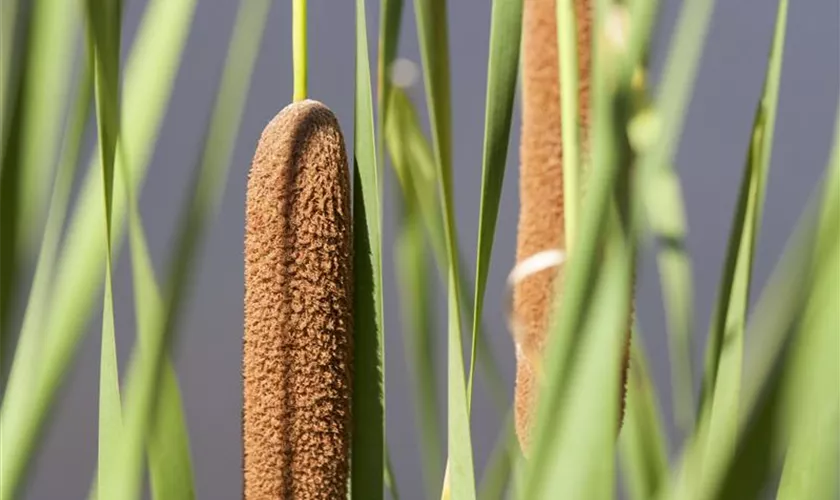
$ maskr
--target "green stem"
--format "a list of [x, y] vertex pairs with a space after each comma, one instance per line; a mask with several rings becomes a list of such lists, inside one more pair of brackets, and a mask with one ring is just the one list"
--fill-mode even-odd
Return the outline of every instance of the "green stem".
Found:
[[307, 92], [307, 55], [306, 32], [306, 0], [294, 0], [293, 5], [293, 54], [294, 76], [294, 92], [293, 101], [299, 101], [305, 99]]
[[572, 0], [557, 0], [556, 8], [561, 108], [561, 117], [563, 156], [563, 188], [565, 245], [567, 253], [571, 252], [574, 237], [577, 231], [579, 200], [579, 150], [578, 131], [579, 127], [578, 112], [578, 85], [577, 62], [576, 17]]

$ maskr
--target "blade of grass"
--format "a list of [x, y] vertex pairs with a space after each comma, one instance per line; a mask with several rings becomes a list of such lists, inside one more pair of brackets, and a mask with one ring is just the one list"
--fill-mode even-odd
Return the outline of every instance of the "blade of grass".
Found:
[[104, 492], [106, 498], [123, 498], [129, 500], [140, 497], [142, 472], [142, 454], [148, 430], [153, 416], [165, 353], [174, 340], [174, 332], [185, 300], [188, 285], [194, 271], [196, 251], [223, 193], [232, 154], [252, 74], [271, 2], [264, 1], [244, 1], [240, 4], [216, 101], [205, 139], [204, 146], [192, 193], [182, 214], [177, 238], [171, 254], [170, 268], [162, 314], [152, 320], [154, 335], [146, 348], [135, 348], [126, 385], [126, 426], [113, 476], [109, 476]]
[[446, 6], [445, 0], [415, 0], [415, 15], [423, 65], [423, 70], [435, 155], [438, 185], [443, 213], [449, 267], [448, 278], [448, 415], [448, 462], [445, 477], [444, 491], [451, 491], [451, 495], [458, 500], [471, 500], [475, 498], [475, 486], [467, 390], [465, 378], [461, 332], [461, 292], [460, 288], [457, 234], [455, 224], [451, 156], [451, 108], [449, 74], [448, 34]]
[[[414, 107], [403, 89], [393, 88], [391, 92], [390, 117], [386, 120], [385, 139], [400, 186], [406, 196], [416, 197], [441, 278], [445, 284], [448, 277], [448, 261], [444, 231], [444, 223], [437, 187], [435, 162], [431, 147], [423, 132]], [[504, 380], [492, 349], [487, 339], [486, 326], [482, 321], [479, 325], [477, 342], [478, 362], [486, 379], [490, 395], [500, 410], [505, 412], [509, 403]], [[465, 270], [463, 257], [459, 254], [459, 273], [462, 313], [467, 324], [473, 324], [473, 303], [469, 294], [474, 288]], [[403, 182], [405, 171], [414, 172], [410, 185]]]
[[[829, 498], [836, 485], [838, 399], [836, 381], [837, 326], [836, 304], [839, 296], [836, 277], [840, 271], [840, 250], [835, 229], [833, 250], [830, 257], [821, 263], [815, 262], [810, 289], [799, 289], [808, 299], [800, 304], [805, 307], [795, 332], [787, 342], [757, 399], [758, 403], [743, 431], [734, 457], [730, 459], [720, 487], [708, 486], [710, 494], [700, 498], [756, 498], [765, 490], [767, 482], [777, 467], [783, 452], [787, 449], [788, 462], [785, 466], [778, 498]], [[801, 447], [815, 437], [807, 451]], [[788, 449], [788, 437], [795, 439]], [[817, 437], [811, 433], [823, 430]], [[825, 460], [815, 464], [820, 457]]]
[[[583, 321], [581, 339], [567, 383], [566, 400], [554, 423], [552, 448], [545, 456], [545, 468], [552, 473], [540, 483], [534, 484], [524, 498], [550, 499], [559, 498], [582, 499], [605, 499], [613, 496], [615, 431], [618, 413], [618, 400], [612, 395], [619, 395], [621, 347], [630, 309], [631, 271], [631, 250], [618, 232], [615, 220], [605, 247], [605, 257], [592, 299], [591, 312]], [[593, 394], [605, 395], [593, 398]]]
[[657, 260], [669, 338], [669, 356], [672, 373], [671, 381], [672, 409], [675, 421], [682, 432], [687, 432], [692, 426], [694, 415], [693, 353], [691, 344], [693, 317], [693, 292], [691, 260], [686, 247], [687, 227], [682, 192], [678, 176], [672, 167], [659, 168], [647, 178], [643, 191], [647, 222], [657, 241]]
[[[31, 403], [4, 397], [2, 412], [6, 441], [1, 451], [0, 472], [5, 479], [0, 487], [0, 500], [11, 499], [20, 486], [59, 386], [80, 341], [103, 276], [103, 249], [91, 248], [90, 241], [102, 241], [101, 175], [97, 159], [93, 159], [60, 258], [52, 293], [51, 314], [45, 323], [41, 372], [34, 380], [21, 381], [23, 389], [6, 393], [31, 393]], [[135, 170], [132, 179], [135, 189], [142, 180], [172, 87], [196, 1], [174, 2], [155, 0], [147, 7], [125, 74], [123, 96], [123, 144]], [[115, 254], [122, 238], [122, 218], [126, 206], [120, 190], [114, 192], [112, 236]], [[121, 171], [117, 168], [114, 182], [121, 183]]]
[[377, 77], [378, 130], [383, 131], [379, 137], [378, 153], [381, 159], [383, 152], [382, 143], [384, 138], [385, 122], [389, 117], [389, 110], [392, 84], [389, 72], [398, 52], [399, 39], [403, 7], [403, 0], [382, 0], [380, 4], [381, 15], [380, 20]]
[[385, 472], [385, 379], [382, 292], [381, 188], [376, 158], [371, 87], [364, 0], [357, 0], [355, 30], [354, 173], [353, 184], [354, 226], [354, 332], [353, 434], [351, 473], [352, 499], [383, 499], [383, 484]]
[[13, 364], [9, 376], [8, 392], [4, 393], [4, 397], [12, 401], [28, 402], [31, 395], [28, 382], [38, 375], [37, 369], [40, 362], [40, 350], [43, 339], [42, 330], [44, 321], [50, 308], [49, 299], [51, 283], [57, 256], [62, 228], [64, 223], [73, 182], [79, 161], [81, 146], [90, 112], [93, 81], [91, 59], [85, 54], [81, 59], [82, 66], [76, 79], [73, 103], [64, 137], [57, 174], [53, 187], [48, 215], [34, 276], [27, 303]]
[[404, 342], [406, 363], [411, 367], [415, 399], [426, 498], [433, 497], [442, 480], [442, 437], [437, 417], [437, 380], [434, 353], [435, 339], [432, 334], [435, 314], [430, 292], [430, 272], [422, 224], [415, 199], [404, 199], [402, 220], [399, 226], [395, 247], [396, 274], [398, 278], [404, 322], [408, 325], [404, 330]]
[[102, 241], [105, 247], [105, 288], [103, 304], [100, 367], [97, 492], [103, 492], [105, 483], [113, 474], [122, 432], [122, 414], [116, 351], [112, 281], [111, 231], [114, 166], [119, 129], [120, 114], [118, 106], [119, 65], [122, 7], [121, 0], [88, 0], [86, 4], [89, 52], [93, 60], [96, 111], [98, 130], [98, 148], [102, 171], [104, 202], [104, 229]]
[[[828, 166], [828, 179], [824, 186], [824, 206], [818, 230], [818, 239], [814, 253], [815, 264], [830, 268], [827, 272], [814, 272], [823, 278], [826, 297], [821, 297], [822, 304], [816, 298], [812, 304], [811, 319], [813, 323], [810, 328], [822, 328], [820, 336], [812, 339], [811, 351], [804, 349], [798, 360], [802, 364], [793, 373], [806, 372], [809, 365], [815, 367], [810, 378], [802, 380], [791, 391], [794, 397], [799, 394], [807, 394], [809, 398], [795, 401], [792, 406], [801, 420], [792, 432], [790, 448], [786, 457], [779, 487], [777, 498], [784, 500], [800, 498], [830, 498], [838, 493], [840, 486], [837, 482], [838, 458], [837, 447], [840, 440], [837, 423], [840, 419], [840, 393], [837, 389], [840, 385], [835, 360], [825, 359], [824, 355], [840, 352], [836, 332], [840, 330], [840, 320], [836, 304], [840, 302], [835, 277], [839, 275], [837, 229], [840, 182], [840, 106], [838, 106], [835, 125], [834, 142]], [[806, 332], [810, 326], [806, 323], [801, 329]], [[817, 364], [819, 359], [823, 359], [823, 365]]]
[[668, 476], [668, 463], [666, 439], [655, 388], [650, 378], [647, 360], [641, 335], [634, 329], [631, 350], [631, 364], [629, 370], [626, 413], [619, 440], [619, 448], [625, 488], [631, 500], [646, 500], [653, 497]]
[[799, 333], [801, 343], [791, 363], [787, 392], [789, 400], [785, 415], [790, 421], [790, 443], [784, 464], [777, 497], [781, 500], [808, 498], [832, 498], [836, 494], [838, 462], [838, 423], [840, 419], [840, 396], [836, 354], [840, 351], [837, 333], [840, 329], [837, 305], [840, 301], [837, 277], [840, 273], [840, 254], [835, 247], [834, 255], [822, 268]]
[[504, 1], [494, 0], [492, 5], [490, 38], [483, 147], [481, 198], [479, 212], [479, 228], [477, 239], [476, 281], [472, 319], [472, 335], [471, 358], [467, 392], [468, 410], [471, 406], [477, 343], [483, 310], [484, 298], [505, 170], [517, 78], [522, 18], [522, 0]]
[[20, 220], [26, 221], [19, 226], [18, 250], [23, 255], [29, 254], [40, 230], [62, 130], [62, 119], [70, 89], [73, 54], [76, 46], [73, 42], [77, 32], [80, 19], [78, 5], [73, 2], [51, 2], [42, 0], [34, 2], [29, 43], [25, 96], [25, 117], [22, 123], [21, 177], [19, 187], [21, 191], [18, 208]]
[[[643, 147], [638, 147], [640, 158], [638, 162], [644, 186], [672, 184], [670, 200], [667, 205], [650, 194], [646, 196], [646, 214], [656, 233], [657, 221], [667, 214], [683, 214], [679, 196], [674, 197], [673, 181], [665, 171], [669, 171], [683, 127], [685, 114], [689, 102], [714, 6], [714, 0], [695, 0], [683, 4], [674, 33], [676, 37], [669, 51], [654, 110], [649, 114], [640, 114], [651, 128]], [[692, 291], [690, 262], [679, 239], [675, 241], [671, 237], [684, 235], [683, 224], [676, 218], [666, 226], [672, 230], [663, 235], [665, 244], [658, 257], [668, 319], [672, 360], [677, 360], [673, 384], [676, 419], [685, 429], [691, 418], [686, 410], [691, 403], [689, 395], [693, 393], [691, 354]], [[634, 25], [631, 35], [628, 63], [625, 70], [629, 73], [637, 70], [637, 61], [647, 60], [652, 30], [658, 16], [659, 1], [634, 1], [630, 10]]]
[[[188, 500], [195, 497], [188, 436], [177, 379], [171, 360], [167, 355], [163, 365], [148, 445], [149, 468], [153, 499], [177, 498]], [[155, 320], [161, 316], [163, 305], [150, 257], [136, 195], [132, 190], [130, 179], [130, 161], [125, 156], [123, 148], [119, 148], [120, 159], [119, 165], [123, 174], [123, 186], [128, 207], [129, 241], [131, 250], [132, 278], [135, 305], [136, 329], [139, 341], [144, 349], [153, 349]]]
[[[6, 110], [8, 94], [8, 89], [13, 86], [10, 78], [12, 63], [13, 49], [15, 45], [15, 33], [18, 28], [20, 19], [18, 16], [18, 0], [4, 0], [0, 5], [0, 107], [2, 107], [2, 111], [0, 115], [3, 125], [5, 125]], [[5, 141], [5, 131], [0, 136], [0, 141]]]
[[[24, 90], [27, 85], [17, 68], [13, 68], [12, 75], [3, 74], [4, 99], [0, 127], [0, 137], [3, 141], [0, 162], [0, 385], [5, 385], [8, 361], [14, 348], [10, 331], [13, 327], [12, 316], [18, 269], [17, 258], [18, 212], [21, 143], [23, 139], [21, 122], [23, 115]], [[25, 60], [28, 44], [24, 43], [20, 51], [25, 53], [19, 58]], [[29, 24], [29, 16], [21, 16], [25, 18], [19, 23], [25, 26]], [[6, 86], [11, 87], [11, 91], [4, 90]]]
[[[659, 125], [658, 129], [659, 135], [652, 147], [640, 158], [640, 166], [644, 172], [654, 168], [662, 168], [671, 164], [682, 132], [686, 110], [689, 103], [710, 21], [716, 0], [693, 0], [683, 4], [674, 32], [676, 38], [670, 47], [656, 101]], [[638, 56], [643, 56], [653, 22], [647, 25], [648, 31], [639, 30], [639, 39], [633, 39], [632, 44], [640, 44], [632, 49], [639, 51]], [[654, 2], [636, 2], [637, 6], [636, 11], [646, 10], [642, 19], [652, 20], [652, 12], [655, 8]]]
[[[706, 498], [713, 493], [722, 476], [724, 489], [742, 484], [742, 488], [754, 490], [761, 487], [773, 467], [772, 453], [778, 454], [780, 449], [771, 450], [772, 446], [780, 445], [774, 430], [777, 424], [775, 416], [782, 379], [781, 375], [789, 357], [793, 333], [806, 305], [814, 275], [813, 268], [815, 241], [819, 250], [820, 240], [836, 244], [838, 236], [838, 192], [827, 188], [821, 196], [813, 196], [788, 243], [781, 259], [774, 270], [753, 311], [745, 338], [754, 339], [753, 356], [747, 359], [742, 397], [745, 418], [739, 435], [740, 441], [736, 454], [719, 463], [702, 461], [707, 442], [705, 438], [708, 432], [709, 414], [699, 421], [696, 436], [685, 446], [668, 486], [659, 498], [683, 499], [688, 498]], [[834, 166], [830, 175], [834, 181], [823, 185], [834, 186], [838, 179], [838, 167]], [[815, 220], [821, 205], [823, 223], [818, 232]], [[715, 469], [706, 473], [707, 481], [700, 483], [704, 466]]]
[[[715, 2], [714, 0], [694, 0], [683, 4], [674, 32], [675, 38], [669, 50], [652, 117], [655, 130], [644, 148], [640, 150], [639, 169], [645, 185], [656, 184], [655, 176], [670, 167], [683, 129], [685, 114], [690, 99]], [[686, 429], [691, 419], [687, 410], [691, 406], [690, 396], [693, 392], [693, 385], [690, 322], [692, 318], [692, 285], [690, 279], [690, 264], [678, 242], [667, 248], [658, 257], [669, 327], [671, 357], [678, 363], [672, 363], [676, 368], [673, 382], [676, 419]], [[640, 29], [631, 33], [630, 60], [647, 59], [651, 30], [658, 13], [659, 1], [634, 2], [630, 12]], [[654, 202], [647, 202], [647, 218], [654, 220], [664, 212], [654, 213]], [[666, 213], [679, 213], [678, 199], [674, 199]], [[636, 70], [634, 62], [625, 69], [629, 72]]]
[[509, 411], [504, 421], [500, 432], [489, 458], [479, 486], [478, 499], [501, 500], [505, 498], [505, 494], [512, 482], [513, 471], [515, 460], [515, 452], [519, 446], [515, 433], [513, 421], [513, 413]]
[[757, 107], [738, 205], [730, 236], [730, 241], [715, 314], [711, 323], [700, 406], [700, 412], [711, 411], [707, 461], [718, 462], [725, 456], [733, 452], [737, 434], [743, 351], [743, 338], [749, 300], [753, 258], [759, 229], [772, 147], [782, 63], [788, 0], [781, 0], [778, 5], [778, 15], [763, 96]]

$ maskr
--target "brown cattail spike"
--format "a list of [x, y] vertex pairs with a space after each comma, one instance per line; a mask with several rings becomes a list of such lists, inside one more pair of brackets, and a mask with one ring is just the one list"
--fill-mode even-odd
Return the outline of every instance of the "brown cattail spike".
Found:
[[288, 105], [267, 125], [259, 141], [248, 179], [245, 244], [244, 420], [244, 499], [251, 500], [346, 498], [347, 493], [351, 422], [352, 352], [352, 250], [350, 201], [347, 158], [342, 133], [333, 112], [318, 102], [305, 100]]
[[[517, 247], [517, 262], [522, 262], [532, 256], [553, 249], [565, 250], [561, 111], [555, 0], [525, 0], [523, 18], [523, 105], [520, 178], [520, 212]], [[563, 286], [563, 266], [557, 266], [535, 273], [519, 281], [514, 288], [514, 317], [521, 330], [515, 333], [517, 341], [517, 370], [515, 400], [516, 432], [524, 452], [528, 450], [537, 388], [538, 364], [528, 353], [542, 354], [556, 286]], [[584, 154], [588, 142], [592, 30], [591, 0], [574, 0], [577, 22], [576, 36], [579, 79], [578, 97], [583, 149]], [[625, 346], [623, 357], [620, 403], [622, 416], [624, 403], [624, 380], [627, 363]], [[584, 189], [587, 177], [584, 171], [581, 176]]]

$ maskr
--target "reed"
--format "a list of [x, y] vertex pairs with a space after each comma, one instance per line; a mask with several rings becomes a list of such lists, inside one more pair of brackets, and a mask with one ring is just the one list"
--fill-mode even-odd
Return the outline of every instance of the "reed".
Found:
[[352, 292], [352, 250], [349, 178], [344, 139], [334, 114], [322, 104], [310, 99], [289, 104], [264, 128], [250, 170], [246, 204], [245, 267], [244, 400], [244, 490], [246, 499], [285, 498], [345, 498], [349, 468], [353, 339]]
[[[577, 213], [566, 206], [564, 178], [564, 154], [560, 72], [559, 68], [556, 5], [555, 0], [525, 0], [523, 12], [523, 95], [520, 152], [520, 208], [517, 244], [517, 264], [533, 268], [532, 272], [514, 272], [514, 315], [517, 363], [515, 401], [515, 427], [522, 449], [528, 451], [540, 366], [556, 287], [563, 287], [565, 257], [570, 249], [567, 245], [569, 217]], [[578, 78], [577, 101], [577, 123], [580, 127], [581, 151], [586, 152], [590, 122], [590, 87], [592, 56], [592, 6], [590, 0], [574, 0], [576, 31], [575, 35]], [[620, 416], [624, 410], [626, 375], [629, 364], [630, 328], [622, 354]], [[585, 195], [588, 169], [585, 153], [577, 168], [579, 198]], [[559, 250], [563, 257], [550, 265], [532, 267], [536, 258]]]

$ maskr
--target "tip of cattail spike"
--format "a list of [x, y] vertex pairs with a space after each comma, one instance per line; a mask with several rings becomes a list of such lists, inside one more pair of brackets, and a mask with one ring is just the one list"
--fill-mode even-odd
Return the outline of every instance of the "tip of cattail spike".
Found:
[[303, 499], [346, 498], [349, 467], [352, 373], [352, 249], [349, 174], [344, 140], [337, 119], [325, 105], [308, 99], [292, 103], [279, 112], [262, 132], [251, 166], [247, 189], [245, 245], [245, 319], [243, 357], [243, 432], [244, 498], [248, 500], [290, 498]]

